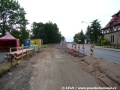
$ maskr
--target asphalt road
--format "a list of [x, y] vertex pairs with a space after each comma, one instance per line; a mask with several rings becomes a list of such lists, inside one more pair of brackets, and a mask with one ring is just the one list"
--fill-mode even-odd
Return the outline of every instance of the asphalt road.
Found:
[[[120, 63], [120, 52], [118, 51], [112, 51], [111, 49], [107, 49], [94, 47], [94, 55], [99, 58], [103, 58], [103, 59], [112, 61], [113, 62]], [[90, 45], [85, 45], [85, 50], [84, 50], [86, 55], [90, 55]], [[80, 52], [83, 53], [82, 50], [82, 45], [80, 45]], [[72, 45], [71, 44], [68, 45], [71, 49]], [[77, 49], [78, 51], [78, 48]]]
[[[107, 50], [103, 48], [96, 48], [95, 46], [94, 51], [94, 55], [97, 57], [101, 58], [112, 61], [113, 62], [120, 63], [120, 52], [116, 51], [111, 51], [113, 50], [107, 49]], [[90, 55], [90, 46], [86, 45], [85, 46], [85, 53], [86, 55]]]

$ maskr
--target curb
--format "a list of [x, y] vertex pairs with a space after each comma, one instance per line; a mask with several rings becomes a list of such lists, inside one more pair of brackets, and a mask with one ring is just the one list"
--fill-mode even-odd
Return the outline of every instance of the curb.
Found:
[[120, 52], [120, 49], [119, 49], [107, 48], [95, 46], [95, 48], [105, 49], [106, 50], [113, 51]]

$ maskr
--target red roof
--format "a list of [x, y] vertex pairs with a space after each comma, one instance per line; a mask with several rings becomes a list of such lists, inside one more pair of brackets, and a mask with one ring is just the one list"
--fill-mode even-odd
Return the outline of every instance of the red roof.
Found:
[[16, 40], [16, 38], [12, 36], [8, 31], [5, 36], [1, 37], [0, 40]]
[[111, 20], [109, 22], [103, 29], [103, 30], [110, 27], [110, 26], [114, 26], [120, 24], [120, 10], [115, 14], [113, 15]]

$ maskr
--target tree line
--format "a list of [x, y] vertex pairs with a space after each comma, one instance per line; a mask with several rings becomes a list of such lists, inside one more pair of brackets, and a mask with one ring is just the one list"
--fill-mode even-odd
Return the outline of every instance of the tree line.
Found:
[[44, 23], [40, 22], [36, 23], [38, 22], [33, 22], [31, 31], [32, 31], [31, 39], [32, 38], [33, 39], [38, 38], [42, 39], [44, 44], [53, 43], [59, 43], [61, 40], [61, 36], [62, 36], [60, 31], [59, 30], [59, 29], [56, 23], [53, 23], [49, 21], [50, 22]]
[[99, 21], [98, 20], [98, 19], [94, 20], [90, 23], [92, 24], [88, 26], [87, 29], [86, 33], [84, 34], [82, 29], [81, 32], [75, 34], [73, 38], [74, 38], [74, 42], [79, 43], [85, 43], [86, 40], [86, 43], [99, 43], [100, 40], [103, 39], [103, 35], [101, 31], [101, 26]]

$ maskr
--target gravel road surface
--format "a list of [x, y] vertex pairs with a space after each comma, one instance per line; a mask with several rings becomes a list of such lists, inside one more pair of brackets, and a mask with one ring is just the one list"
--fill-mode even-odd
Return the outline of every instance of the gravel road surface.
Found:
[[[82, 87], [98, 87], [99, 85], [96, 81], [94, 77], [88, 73], [81, 69], [79, 65], [75, 63], [75, 60], [80, 58], [73, 57], [59, 50], [58, 46], [52, 46], [50, 47], [49, 47], [42, 49], [41, 53], [39, 53], [34, 56], [29, 60], [25, 60], [20, 63], [17, 68], [12, 69], [9, 73], [0, 78], [0, 90], [70, 90], [72, 89], [64, 89], [69, 87], [73, 88], [72, 90], [75, 90], [75, 88]], [[78, 90], [77, 88], [76, 90]]]

